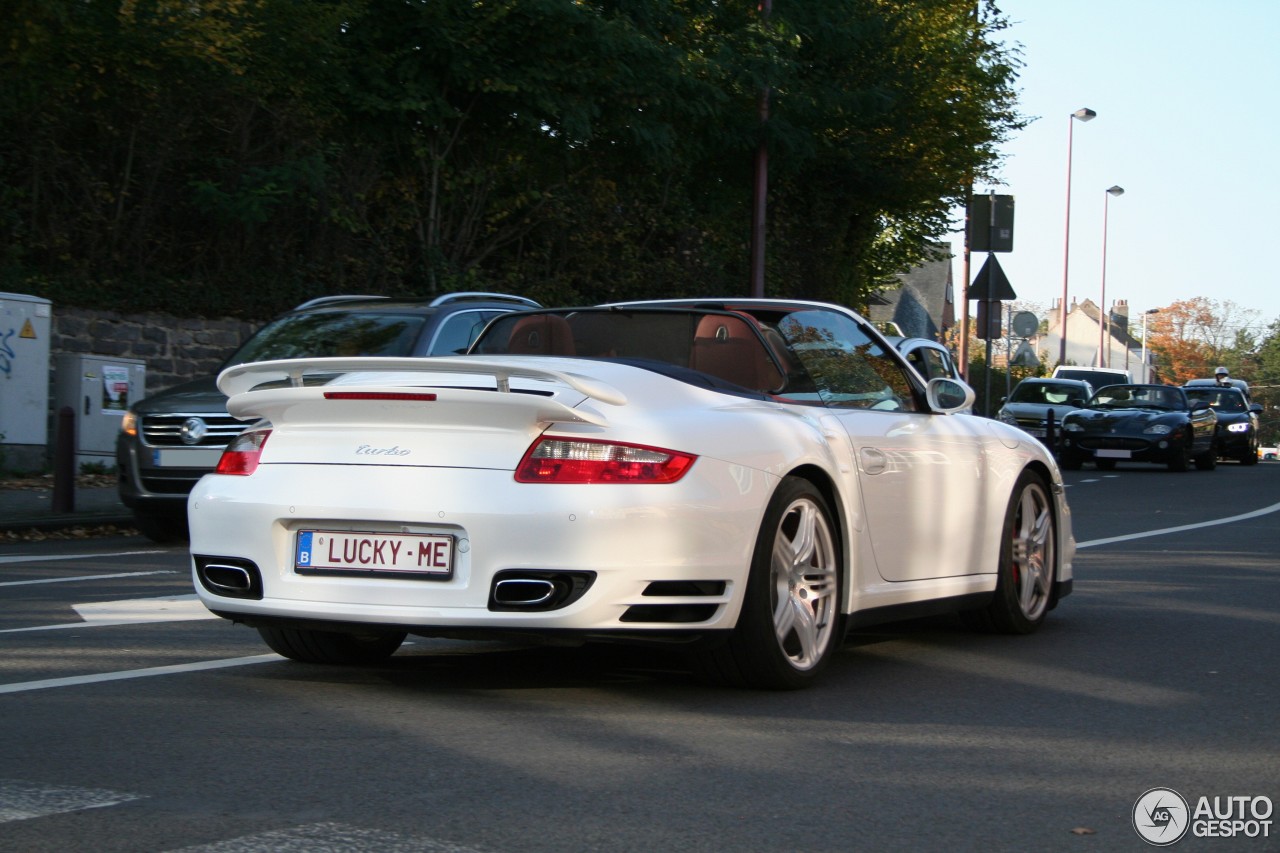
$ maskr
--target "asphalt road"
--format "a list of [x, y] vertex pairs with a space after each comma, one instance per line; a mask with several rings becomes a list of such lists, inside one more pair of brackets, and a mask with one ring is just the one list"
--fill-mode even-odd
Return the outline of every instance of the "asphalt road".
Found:
[[[1220, 806], [1280, 801], [1280, 525], [1280, 465], [1173, 474], [1154, 466], [1068, 473], [1079, 548], [1075, 589], [1036, 636], [1016, 638], [971, 634], [949, 618], [898, 624], [852, 635], [821, 687], [798, 693], [747, 692], [704, 687], [673, 659], [634, 650], [536, 649], [420, 639], [380, 667], [357, 669], [300, 666], [269, 655], [253, 631], [210, 618], [190, 601], [185, 552], [126, 538], [0, 546], [0, 851], [732, 851], [1098, 851], [1151, 849], [1132, 828], [1134, 803], [1148, 789], [1168, 786], [1196, 806], [1203, 795]], [[1266, 837], [1183, 837], [1176, 850], [1280, 850], [1280, 814]]]

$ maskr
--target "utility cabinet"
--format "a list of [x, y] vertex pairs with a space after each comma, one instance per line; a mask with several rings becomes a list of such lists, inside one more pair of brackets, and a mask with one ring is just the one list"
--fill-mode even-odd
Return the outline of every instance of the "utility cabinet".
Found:
[[97, 355], [77, 354], [62, 354], [57, 356], [55, 368], [55, 411], [59, 412], [69, 406], [75, 414], [75, 438], [76, 470], [86, 463], [97, 463], [114, 469], [116, 439], [129, 406], [141, 399], [145, 391], [145, 362], [141, 360]]
[[49, 429], [49, 385], [51, 318], [50, 300], [28, 295], [0, 292], [0, 467], [20, 471], [39, 471], [46, 466]]

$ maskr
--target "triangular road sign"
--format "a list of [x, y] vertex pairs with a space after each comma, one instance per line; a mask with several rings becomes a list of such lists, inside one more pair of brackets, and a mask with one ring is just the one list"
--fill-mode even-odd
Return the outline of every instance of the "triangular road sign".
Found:
[[989, 256], [969, 288], [967, 296], [969, 300], [998, 300], [1005, 301], [1017, 299], [1012, 287], [994, 254]]

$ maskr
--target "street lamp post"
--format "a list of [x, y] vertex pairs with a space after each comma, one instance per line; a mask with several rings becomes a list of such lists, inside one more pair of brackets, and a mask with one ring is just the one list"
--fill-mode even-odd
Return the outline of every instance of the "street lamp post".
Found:
[[1064, 364], [1066, 360], [1066, 331], [1068, 290], [1069, 248], [1070, 220], [1071, 178], [1073, 131], [1075, 121], [1088, 122], [1097, 116], [1096, 112], [1088, 108], [1082, 108], [1069, 115], [1069, 122], [1066, 186], [1066, 222], [1064, 233], [1063, 287], [1059, 313], [1059, 325], [1060, 341], [1059, 364]]
[[1101, 291], [1099, 309], [1099, 344], [1098, 367], [1108, 367], [1110, 320], [1110, 312], [1106, 307], [1106, 276], [1107, 254], [1107, 225], [1109, 202], [1110, 197], [1123, 195], [1125, 191], [1122, 187], [1115, 185], [1105, 190], [1102, 254]]

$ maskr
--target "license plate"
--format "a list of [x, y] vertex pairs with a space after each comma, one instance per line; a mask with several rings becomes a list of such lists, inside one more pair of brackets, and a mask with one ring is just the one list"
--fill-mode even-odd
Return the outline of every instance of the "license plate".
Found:
[[154, 450], [152, 456], [153, 467], [161, 467], [212, 468], [216, 466], [222, 454], [222, 448], [168, 448]]
[[1046, 435], [1046, 430], [1039, 428], [1026, 428], [1025, 431], [1030, 435], [1034, 437], [1041, 438]]
[[1127, 459], [1131, 459], [1131, 451], [1124, 449], [1098, 449], [1095, 454], [1098, 457], [1104, 458]]
[[434, 579], [451, 578], [455, 538], [447, 535], [413, 534], [394, 534], [352, 531], [302, 530], [297, 535], [295, 554], [295, 570], [299, 573], [356, 574], [412, 576]]

